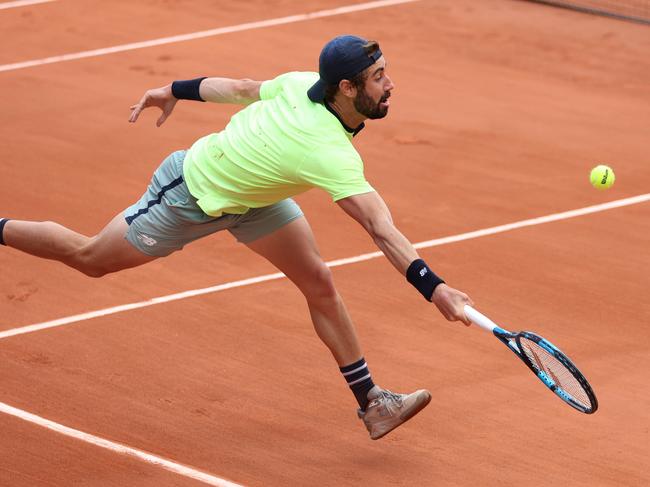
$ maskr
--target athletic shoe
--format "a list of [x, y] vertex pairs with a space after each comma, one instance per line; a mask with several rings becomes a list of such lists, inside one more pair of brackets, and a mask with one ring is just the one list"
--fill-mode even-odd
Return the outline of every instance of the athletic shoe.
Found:
[[368, 393], [369, 403], [365, 411], [358, 410], [358, 417], [363, 420], [372, 440], [377, 440], [410, 419], [428, 405], [431, 399], [431, 394], [426, 390], [418, 390], [410, 394], [397, 394], [374, 386]]

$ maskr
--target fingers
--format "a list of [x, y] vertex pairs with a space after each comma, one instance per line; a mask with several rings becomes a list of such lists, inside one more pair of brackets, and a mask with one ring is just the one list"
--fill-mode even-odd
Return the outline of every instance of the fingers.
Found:
[[146, 92], [138, 103], [131, 106], [130, 108], [132, 112], [129, 118], [129, 122], [132, 123], [136, 122], [142, 110], [147, 107], [150, 96], [149, 97], [149, 92]]
[[471, 321], [467, 317], [464, 311], [464, 304], [460, 304], [448, 310], [443, 310], [443, 316], [449, 321], [453, 322], [458, 321], [462, 322], [466, 326], [471, 326]]
[[459, 318], [467, 327], [471, 326], [472, 323], [463, 311]]
[[136, 122], [142, 109], [139, 105], [134, 105], [130, 107], [131, 111], [132, 111], [129, 118], [129, 122], [132, 123]]
[[465, 313], [465, 305], [473, 306], [474, 302], [467, 294], [452, 288], [446, 288], [443, 292], [438, 295], [439, 300], [434, 301], [445, 318], [450, 321], [460, 321], [466, 326], [470, 327], [472, 323]]
[[469, 327], [472, 323], [467, 316], [464, 311], [464, 307], [465, 303], [461, 302], [456, 305], [450, 312], [446, 317], [448, 321], [458, 321], [462, 322], [465, 326]]
[[159, 127], [164, 123], [167, 118], [169, 114], [170, 113], [163, 112], [163, 113], [158, 119], [156, 123], [156, 126]]
[[174, 108], [175, 104], [175, 102], [171, 102], [173, 103], [168, 103], [163, 107], [161, 116], [158, 119], [156, 124], [158, 128], [159, 127], [164, 123], [172, 112]]
[[131, 106], [130, 108], [132, 112], [129, 118], [129, 122], [132, 123], [136, 122], [141, 112], [144, 108], [145, 107], [146, 95], [142, 98], [140, 102], [136, 104]]
[[467, 316], [465, 312], [465, 305], [469, 305], [473, 307], [474, 303], [473, 301], [468, 295], [464, 294], [463, 297], [464, 298], [460, 304], [460, 308], [461, 312], [459, 320], [460, 319], [466, 326], [470, 327], [472, 323], [471, 321]]
[[164, 123], [171, 114], [173, 111], [178, 100], [174, 99], [171, 99], [162, 106], [162, 110], [163, 112], [159, 119], [158, 120], [157, 125], [158, 127]]

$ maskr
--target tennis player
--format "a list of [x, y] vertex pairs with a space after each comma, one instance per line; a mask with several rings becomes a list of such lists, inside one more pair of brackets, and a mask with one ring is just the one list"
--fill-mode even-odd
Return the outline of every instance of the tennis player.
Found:
[[0, 243], [39, 257], [57, 260], [94, 278], [147, 263], [178, 250], [196, 239], [226, 229], [244, 244], [273, 264], [293, 281], [306, 298], [316, 333], [330, 350], [359, 405], [358, 413], [373, 439], [380, 438], [422, 410], [432, 398], [426, 389], [407, 394], [395, 394], [374, 384], [351, 319], [315, 243], [314, 235], [302, 212], [291, 197], [315, 187], [327, 191], [341, 208], [364, 227], [395, 268], [429, 301], [434, 303], [447, 320], [459, 320], [469, 325], [462, 306], [473, 303], [467, 295], [446, 285], [419, 257], [413, 246], [395, 227], [386, 204], [365, 178], [362, 160], [350, 141], [364, 128], [364, 120], [384, 118], [388, 112], [393, 84], [386, 71], [386, 62], [377, 42], [349, 35], [334, 38], [324, 46], [319, 59], [319, 72], [290, 72], [264, 82], [213, 77], [179, 81], [146, 92], [140, 101], [131, 107], [130, 122], [135, 122], [145, 108], [158, 107], [163, 111], [156, 123], [159, 127], [172, 112], [179, 99], [248, 105], [232, 117], [224, 131], [207, 135], [194, 143], [190, 149], [174, 152], [161, 163], [142, 198], [117, 216], [95, 237], [87, 237], [55, 223], [0, 219]]

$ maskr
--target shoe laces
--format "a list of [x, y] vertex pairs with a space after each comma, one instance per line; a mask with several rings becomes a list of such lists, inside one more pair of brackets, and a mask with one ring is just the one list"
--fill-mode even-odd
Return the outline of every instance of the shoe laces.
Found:
[[381, 398], [385, 400], [385, 404], [387, 408], [392, 412], [393, 407], [401, 408], [403, 401], [402, 395], [394, 393], [390, 391], [386, 390], [381, 390], [380, 393]]

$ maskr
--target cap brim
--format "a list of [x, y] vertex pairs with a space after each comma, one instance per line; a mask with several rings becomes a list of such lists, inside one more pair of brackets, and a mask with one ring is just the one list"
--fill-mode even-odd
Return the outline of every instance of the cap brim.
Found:
[[321, 102], [324, 100], [325, 90], [325, 83], [320, 78], [307, 92], [309, 99], [314, 102]]

